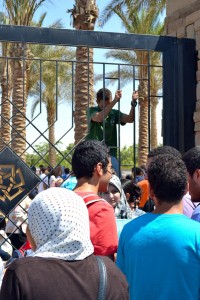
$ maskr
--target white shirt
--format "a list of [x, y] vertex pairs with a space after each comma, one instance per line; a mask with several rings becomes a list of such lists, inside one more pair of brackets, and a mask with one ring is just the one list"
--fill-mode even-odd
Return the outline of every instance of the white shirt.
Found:
[[46, 174], [42, 173], [40, 176], [40, 179], [43, 181], [39, 183], [41, 184], [38, 185], [38, 193], [44, 190], [44, 184], [46, 183], [48, 186], [48, 176]]

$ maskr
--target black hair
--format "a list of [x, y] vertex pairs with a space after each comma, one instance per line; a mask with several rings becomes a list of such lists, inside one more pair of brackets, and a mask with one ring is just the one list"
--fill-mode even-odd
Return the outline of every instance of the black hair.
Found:
[[143, 169], [142, 169], [139, 167], [133, 167], [132, 169], [132, 173], [134, 173], [134, 171], [136, 176], [140, 175], [144, 175], [144, 173]]
[[128, 180], [122, 183], [122, 187], [124, 191], [125, 194], [128, 193], [130, 194], [130, 198], [129, 198], [128, 202], [135, 202], [135, 200], [141, 197], [142, 193], [142, 191], [141, 187], [136, 184], [131, 180]]
[[42, 166], [40, 169], [43, 174], [47, 169], [47, 167]]
[[189, 173], [192, 177], [195, 171], [195, 170], [200, 169], [200, 146], [197, 146], [187, 151], [183, 156], [183, 161], [185, 162], [188, 173]]
[[57, 179], [57, 177], [62, 175], [62, 166], [61, 165], [57, 165], [51, 172], [51, 175], [54, 175]]
[[105, 100], [109, 100], [112, 95], [111, 91], [109, 89], [105, 88], [101, 88], [97, 93], [96, 98], [97, 96], [97, 102], [98, 102], [105, 99]]
[[172, 155], [176, 157], [181, 158], [181, 154], [178, 150], [173, 147], [169, 146], [159, 146], [159, 147], [152, 149], [147, 156], [148, 158], [152, 158], [158, 155], [166, 155], [164, 154]]
[[28, 195], [31, 200], [33, 200], [38, 193], [38, 189], [36, 188], [34, 188]]
[[184, 195], [186, 190], [187, 184], [187, 171], [183, 160], [173, 155], [166, 154], [164, 155], [158, 155], [154, 157], [149, 165], [148, 170], [148, 177], [149, 183], [158, 201], [162, 202], [175, 203], [179, 203]]
[[122, 185], [126, 183], [124, 182], [127, 182], [132, 179], [131, 177], [131, 179], [122, 177], [120, 178], [121, 184]]
[[70, 173], [70, 169], [68, 167], [64, 168], [64, 170], [65, 174], [69, 174]]
[[29, 168], [32, 170], [35, 174], [36, 172], [36, 167], [34, 165]]
[[106, 172], [108, 163], [109, 163], [109, 158], [110, 156], [108, 147], [102, 142], [95, 140], [87, 140], [82, 142], [76, 147], [72, 157], [72, 169], [77, 179], [79, 179], [83, 177], [90, 178], [93, 176], [94, 169], [98, 163], [102, 164], [103, 171]]
[[6, 224], [6, 222], [5, 217], [1, 216], [0, 217], [0, 230], [5, 230]]
[[47, 166], [48, 173], [49, 172], [53, 171], [52, 170], [51, 166]]

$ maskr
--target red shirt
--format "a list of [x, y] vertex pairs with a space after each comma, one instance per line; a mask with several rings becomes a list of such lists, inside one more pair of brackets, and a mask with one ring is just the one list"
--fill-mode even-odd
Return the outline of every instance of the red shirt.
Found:
[[[97, 195], [86, 192], [75, 192], [82, 197], [86, 204], [88, 209], [90, 224], [90, 238], [92, 243], [94, 247], [94, 255], [101, 255], [106, 256], [111, 255], [117, 252], [118, 239], [117, 232], [116, 222], [113, 208], [108, 202], [101, 198]], [[91, 201], [93, 203], [87, 203]]]

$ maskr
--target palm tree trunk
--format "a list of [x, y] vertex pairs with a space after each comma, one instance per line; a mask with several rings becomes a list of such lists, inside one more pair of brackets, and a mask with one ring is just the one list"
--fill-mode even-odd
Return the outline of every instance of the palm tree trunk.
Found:
[[146, 79], [147, 79], [148, 69], [147, 67], [148, 57], [146, 53], [141, 53], [139, 57], [139, 61], [143, 66], [140, 67], [139, 73], [139, 78], [141, 78], [139, 84], [138, 93], [139, 91], [139, 112], [140, 110], [139, 119], [139, 132], [138, 151], [138, 162], [139, 166], [143, 164], [146, 164], [149, 146], [148, 148], [148, 83]]
[[26, 51], [23, 44], [19, 43], [12, 44], [12, 58], [13, 56], [12, 62], [13, 86], [13, 92], [12, 99], [13, 97], [12, 105], [13, 103], [12, 112], [12, 117], [11, 144], [12, 150], [24, 160], [25, 160], [26, 138], [26, 117], [25, 119], [26, 113], [27, 100], [26, 85], [26, 62], [22, 58]]
[[[54, 109], [48, 110], [47, 120], [49, 131], [49, 161], [52, 166], [56, 166], [56, 151], [54, 147], [51, 145], [55, 145], [55, 124], [54, 126], [55, 120], [55, 112], [56, 114], [55, 107]], [[52, 101], [49, 102], [52, 103]]]
[[[77, 60], [75, 78], [75, 111], [74, 115], [75, 127], [75, 144], [79, 142], [87, 133], [87, 122], [86, 111], [89, 103], [93, 102], [94, 96], [93, 86], [94, 82], [93, 57], [93, 49], [85, 47], [77, 47], [76, 52], [76, 58]], [[68, 12], [72, 13], [74, 23], [73, 24], [74, 28], [84, 30], [94, 30], [95, 23], [98, 16], [98, 10], [95, 0], [76, 0], [75, 5], [73, 9]]]
[[141, 166], [142, 164], [146, 164], [148, 152], [148, 98], [146, 97], [144, 98], [139, 98], [139, 132], [138, 151], [138, 165]]
[[158, 99], [156, 98], [152, 98], [151, 101], [151, 131], [150, 129], [151, 137], [151, 149], [153, 149], [157, 147], [158, 147], [158, 137], [157, 124], [156, 109], [157, 111]]
[[[27, 45], [20, 43], [13, 43], [11, 47], [12, 61], [11, 66], [12, 70], [13, 86], [12, 105], [13, 103], [12, 116], [11, 145], [12, 148], [15, 153], [21, 156], [22, 159], [25, 160], [26, 140], [26, 120], [27, 92], [27, 87], [26, 85], [27, 81], [26, 62], [24, 59], [27, 53]], [[29, 26], [37, 9], [40, 7], [45, 0], [36, 1], [22, 0], [24, 1], [9, 0], [5, 0], [4, 3], [8, 14], [9, 20], [9, 24], [16, 25], [20, 25]]]
[[[11, 95], [11, 73], [9, 60], [3, 59], [2, 62], [2, 73], [1, 88], [2, 92], [1, 107], [1, 119], [0, 140], [0, 152], [3, 148], [3, 147], [9, 144], [11, 138], [10, 133], [10, 127], [11, 107], [10, 101]], [[8, 54], [8, 45], [9, 44], [5, 43], [2, 46], [2, 53], [5, 58]]]
[[[93, 89], [94, 81], [93, 56], [93, 49], [85, 47], [77, 47], [76, 54], [76, 58], [77, 62], [76, 66], [75, 89], [75, 111], [74, 115], [75, 127], [75, 144], [79, 142], [87, 133], [87, 120], [86, 111], [88, 104], [92, 102], [94, 98], [94, 93]], [[91, 62], [88, 64], [88, 60]], [[89, 54], [89, 59], [87, 58]], [[83, 63], [78, 63], [80, 61]]]

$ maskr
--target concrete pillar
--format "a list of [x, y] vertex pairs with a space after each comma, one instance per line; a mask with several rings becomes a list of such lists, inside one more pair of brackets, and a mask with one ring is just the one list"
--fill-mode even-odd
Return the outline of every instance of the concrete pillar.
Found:
[[[196, 40], [196, 49], [198, 53], [198, 59], [200, 60], [200, 0], [166, 0], [166, 12], [165, 27], [165, 31], [166, 35], [170, 36], [174, 36], [180, 38], [191, 38]], [[200, 61], [197, 61], [197, 72], [196, 76], [197, 82], [197, 88], [196, 95], [197, 93], [196, 111], [194, 112], [195, 132], [195, 144], [200, 146]]]

